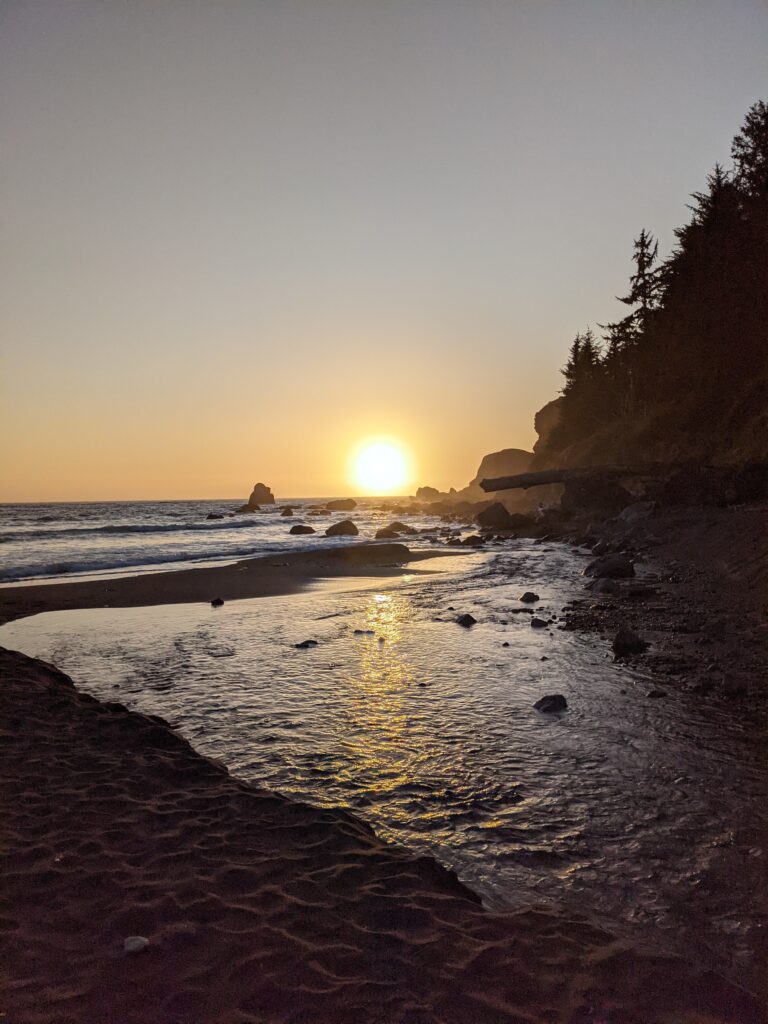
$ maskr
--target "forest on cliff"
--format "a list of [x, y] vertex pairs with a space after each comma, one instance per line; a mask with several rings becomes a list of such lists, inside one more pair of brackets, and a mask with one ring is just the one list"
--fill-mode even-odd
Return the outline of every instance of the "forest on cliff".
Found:
[[667, 259], [659, 260], [657, 241], [645, 227], [634, 241], [633, 270], [625, 295], [619, 297], [629, 310], [621, 320], [579, 333], [571, 345], [560, 406], [560, 420], [536, 461], [560, 465], [592, 465], [692, 458], [715, 462], [765, 458], [768, 451], [768, 103], [761, 101], [753, 104], [731, 146], [732, 167], [715, 166], [701, 191], [692, 193], [689, 222], [675, 230], [676, 244]]

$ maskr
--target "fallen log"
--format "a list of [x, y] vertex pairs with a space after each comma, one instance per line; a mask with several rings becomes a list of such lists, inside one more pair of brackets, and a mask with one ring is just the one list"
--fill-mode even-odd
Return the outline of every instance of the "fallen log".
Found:
[[629, 477], [659, 477], [675, 467], [669, 464], [650, 463], [639, 466], [623, 467], [588, 467], [546, 470], [484, 480], [479, 483], [485, 492], [534, 487], [557, 483], [587, 480], [613, 480]]

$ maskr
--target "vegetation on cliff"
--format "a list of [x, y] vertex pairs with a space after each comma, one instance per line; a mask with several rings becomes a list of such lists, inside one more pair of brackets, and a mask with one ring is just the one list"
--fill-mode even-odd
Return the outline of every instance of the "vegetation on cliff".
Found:
[[660, 262], [657, 242], [645, 228], [634, 241], [634, 271], [622, 301], [629, 308], [626, 316], [614, 323], [599, 325], [600, 337], [590, 328], [576, 336], [569, 351], [559, 423], [537, 455], [539, 464], [598, 464], [693, 457], [713, 461], [764, 458], [768, 447], [768, 103], [754, 103], [732, 145], [732, 170], [716, 165], [702, 191], [693, 194], [689, 222], [675, 231], [677, 242], [668, 258]]

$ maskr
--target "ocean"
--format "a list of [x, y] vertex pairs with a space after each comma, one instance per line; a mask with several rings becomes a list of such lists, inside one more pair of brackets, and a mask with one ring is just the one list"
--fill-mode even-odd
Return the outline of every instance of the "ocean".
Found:
[[[359, 501], [355, 512], [333, 512], [328, 517], [310, 516], [310, 505], [327, 503], [328, 498], [287, 499], [254, 513], [233, 515], [233, 510], [243, 503], [241, 498], [205, 500], [53, 503], [0, 505], [0, 583], [130, 574], [215, 564], [263, 554], [349, 544], [350, 538], [326, 538], [323, 531], [333, 522], [352, 517], [360, 531], [359, 540], [373, 540], [376, 530], [397, 518], [393, 511], [384, 509], [381, 499]], [[418, 530], [440, 525], [436, 516], [410, 517], [407, 522]], [[290, 535], [290, 527], [303, 522], [318, 530], [315, 535]], [[431, 543], [428, 537], [409, 536], [409, 546], [419, 548]], [[281, 507], [290, 504], [295, 510], [293, 517], [282, 517]], [[211, 515], [224, 515], [224, 519], [207, 519]]]

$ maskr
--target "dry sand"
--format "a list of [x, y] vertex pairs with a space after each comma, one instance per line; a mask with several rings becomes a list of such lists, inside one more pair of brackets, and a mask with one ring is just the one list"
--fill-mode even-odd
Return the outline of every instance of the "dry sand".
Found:
[[[4, 856], [1, 958], [4, 975], [1, 1009], [8, 1024], [311, 1024], [385, 1024], [555, 1022], [566, 1024], [687, 1024], [724, 1021], [752, 1024], [764, 1018], [751, 996], [710, 974], [699, 975], [678, 961], [633, 951], [588, 924], [536, 909], [501, 915], [485, 912], [458, 880], [431, 860], [382, 843], [369, 828], [346, 813], [301, 805], [231, 778], [223, 767], [203, 758], [161, 721], [80, 694], [61, 672], [18, 654], [0, 650], [0, 722], [4, 816], [0, 828]], [[124, 938], [138, 934], [150, 940], [143, 952], [124, 953]]]

